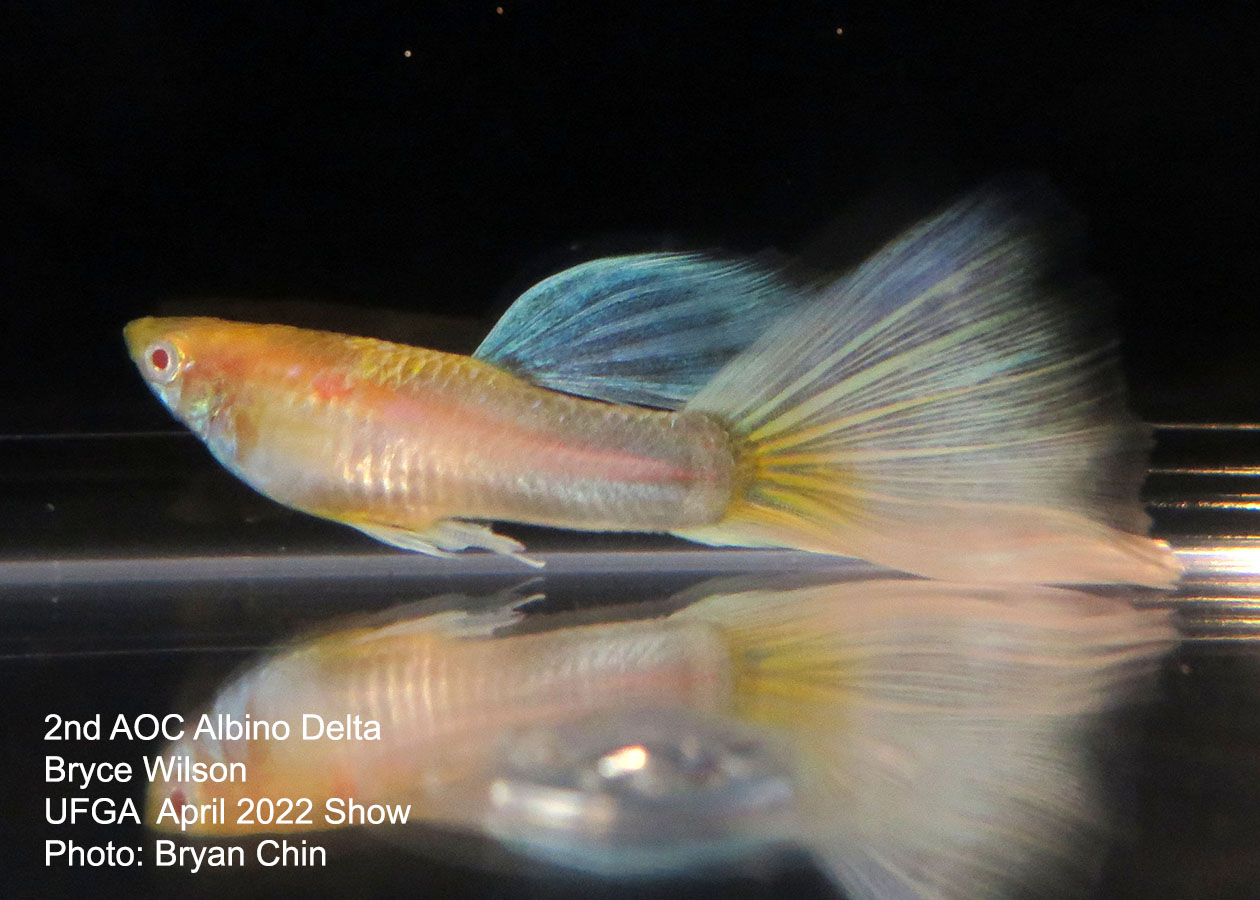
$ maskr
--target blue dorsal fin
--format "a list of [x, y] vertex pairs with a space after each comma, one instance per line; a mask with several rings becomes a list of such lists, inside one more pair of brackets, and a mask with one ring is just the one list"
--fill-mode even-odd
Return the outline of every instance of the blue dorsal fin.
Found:
[[698, 254], [654, 253], [604, 258], [584, 263], [547, 278], [524, 293], [509, 308], [473, 355], [547, 388], [603, 400], [673, 409], [687, 401], [731, 358], [755, 340], [777, 319], [804, 304], [813, 292], [778, 280], [769, 267], [757, 261], [717, 259]]

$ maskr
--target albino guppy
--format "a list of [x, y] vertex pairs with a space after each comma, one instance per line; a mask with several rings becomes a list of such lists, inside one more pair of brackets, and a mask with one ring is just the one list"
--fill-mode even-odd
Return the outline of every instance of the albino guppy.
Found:
[[1180, 570], [1167, 546], [1146, 537], [1148, 521], [1138, 499], [1150, 434], [1125, 409], [1122, 379], [1092, 283], [1061, 270], [1057, 243], [1066, 212], [1033, 182], [982, 189], [911, 229], [844, 278], [814, 290], [791, 288], [756, 266], [662, 253], [598, 260], [553, 276], [519, 298], [471, 358], [334, 333], [197, 318], [144, 318], [124, 329], [131, 355], [152, 389], [230, 471], [264, 494], [296, 509], [344, 523], [395, 546], [438, 555], [474, 546], [517, 555], [525, 548], [480, 522], [500, 520], [585, 530], [663, 532], [714, 545], [794, 548], [863, 558], [928, 577], [981, 582], [1172, 584]]
[[[733, 863], [757, 844], [805, 847], [852, 900], [925, 897], [959, 900], [1005, 896], [1044, 877], [1084, 877], [1106, 844], [1097, 838], [1106, 825], [1087, 736], [1094, 715], [1135, 699], [1177, 636], [1167, 613], [1063, 589], [974, 587], [923, 581], [889, 580], [712, 596], [657, 620], [581, 625], [536, 633], [491, 635], [520, 615], [511, 609], [480, 615], [445, 612], [374, 628], [354, 628], [310, 640], [266, 658], [222, 687], [203, 711], [213, 722], [292, 723], [287, 740], [187, 736], [166, 751], [199, 763], [241, 763], [246, 782], [156, 781], [151, 787], [144, 821], [165, 831], [207, 837], [339, 827], [346, 800], [408, 807], [407, 829], [390, 828], [390, 838], [426, 845], [424, 824], [450, 826], [500, 839], [519, 851], [562, 864], [616, 876], [661, 876], [722, 861]], [[332, 722], [354, 717], [379, 723], [379, 740], [298, 739], [299, 722], [310, 713]], [[238, 822], [260, 800], [308, 800], [307, 823]], [[225, 818], [197, 816], [223, 798]]]

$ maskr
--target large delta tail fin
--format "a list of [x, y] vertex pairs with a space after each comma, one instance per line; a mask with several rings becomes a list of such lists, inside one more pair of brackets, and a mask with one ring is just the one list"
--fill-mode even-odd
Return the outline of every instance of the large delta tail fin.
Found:
[[1149, 522], [1138, 499], [1150, 439], [1148, 429], [1126, 410], [1124, 386], [1100, 288], [1062, 264], [1071, 257], [1071, 216], [1052, 192], [1034, 179], [1010, 179], [978, 190], [937, 216], [914, 227], [825, 292], [807, 311], [787, 318], [719, 372], [684, 408], [721, 418], [742, 442], [742, 484], [721, 523], [677, 532], [682, 537], [718, 545], [783, 546], [859, 557], [925, 576], [961, 581], [1040, 583], [1129, 583], [1168, 587], [1180, 572], [1168, 547], [1145, 537]]
[[1141, 697], [1177, 637], [1167, 612], [1135, 609], [1122, 600], [1045, 587], [969, 587], [937, 582], [891, 580], [851, 583], [783, 592], [760, 591], [709, 598], [674, 615], [715, 624], [733, 649], [738, 716], [788, 733], [802, 752], [802, 839], [851, 900], [991, 900], [1013, 896], [1039, 896], [1046, 887], [1084, 886], [1105, 847], [1109, 819], [1090, 739], [1099, 714]]

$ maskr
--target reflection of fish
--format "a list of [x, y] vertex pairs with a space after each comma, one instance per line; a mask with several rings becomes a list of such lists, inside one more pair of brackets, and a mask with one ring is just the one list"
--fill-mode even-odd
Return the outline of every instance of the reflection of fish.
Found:
[[733, 718], [717, 718], [688, 708], [653, 708], [590, 715], [515, 731], [500, 741], [486, 795], [488, 810], [479, 828], [522, 851], [557, 863], [614, 876], [658, 876], [725, 863], [797, 840], [802, 833], [798, 756], [783, 737]]
[[[1176, 636], [1166, 612], [1133, 609], [1126, 601], [1049, 588], [997, 589], [922, 582], [882, 581], [712, 597], [675, 613], [673, 621], [709, 621], [719, 629], [734, 659], [732, 708], [740, 723], [769, 728], [790, 740], [795, 820], [783, 814], [783, 750], [738, 732], [714, 735], [711, 726], [676, 719], [665, 734], [645, 725], [634, 739], [621, 716], [518, 731], [499, 753], [485, 828], [523, 852], [576, 867], [613, 874], [677, 871], [683, 858], [668, 825], [695, 819], [687, 804], [697, 789], [685, 781], [672, 797], [641, 797], [614, 764], [639, 747], [661, 749], [667, 762], [689, 743], [699, 758], [730, 759], [728, 779], [704, 785], [716, 821], [694, 832], [704, 842], [686, 858], [705, 863], [741, 852], [759, 832], [769, 842], [791, 841], [808, 849], [851, 900], [930, 897], [951, 900], [1021, 896], [1075, 896], [1104, 851], [1107, 820], [1089, 746], [1090, 727], [1099, 713], [1137, 699]], [[700, 750], [696, 734], [709, 736]]]
[[[986, 898], [1050, 869], [1067, 871], [1083, 863], [1082, 835], [1102, 824], [1086, 755], [1086, 726], [1091, 716], [1128, 699], [1175, 638], [1166, 614], [1053, 587], [1004, 589], [896, 580], [715, 596], [656, 620], [588, 625], [538, 633], [486, 636], [515, 613], [460, 616], [449, 612], [378, 628], [343, 631], [282, 652], [225, 686], [206, 710], [212, 719], [298, 722], [304, 712], [340, 722], [355, 716], [380, 722], [380, 741], [185, 740], [170, 751], [201, 763], [243, 761], [250, 779], [244, 784], [154, 783], [146, 819], [151, 824], [168, 799], [195, 805], [241, 797], [309, 797], [323, 827], [327, 798], [352, 797], [362, 804], [411, 804], [410, 821], [452, 825], [498, 837], [528, 854], [610, 874], [665, 874], [741, 853], [754, 844], [790, 841], [807, 848], [854, 900], [890, 897]], [[200, 835], [247, 831], [232, 823], [195, 823], [187, 832]]]
[[[155, 785], [146, 822], [167, 828], [177, 824], [157, 817], [167, 799], [177, 806], [205, 803], [211, 789], [232, 806], [242, 799], [273, 795], [311, 798], [320, 808], [328, 798], [352, 797], [362, 802], [382, 802], [403, 793], [414, 806], [413, 818], [461, 821], [463, 809], [477, 806], [459, 793], [468, 776], [478, 792], [496, 736], [510, 727], [586, 712], [662, 702], [717, 710], [730, 694], [725, 649], [705, 623], [633, 622], [573, 628], [492, 640], [487, 637], [494, 628], [512, 623], [517, 615], [509, 608], [496, 613], [468, 614], [450, 611], [387, 626], [350, 629], [310, 641], [265, 661], [222, 689], [206, 712], [211, 722], [283, 721], [291, 727], [288, 740], [221, 739], [223, 732], [187, 737], [170, 749], [173, 756], [207, 764], [244, 762], [249, 782], [208, 785], [187, 782]], [[345, 722], [347, 717], [380, 722], [381, 740], [302, 740], [302, 723]], [[256, 829], [231, 820], [201, 823], [192, 833], [235, 833]], [[321, 815], [307, 826], [329, 827]]]
[[240, 478], [283, 504], [347, 524], [396, 546], [437, 554], [475, 546], [515, 554], [522, 546], [471, 520], [506, 520], [588, 530], [665, 532], [716, 545], [791, 547], [864, 558], [932, 577], [993, 582], [1128, 582], [1167, 586], [1178, 569], [1168, 549], [1145, 538], [1147, 521], [1137, 499], [1148, 435], [1124, 410], [1120, 376], [1111, 345], [1097, 326], [1096, 291], [1054, 269], [1052, 238], [1064, 216], [1037, 185], [1016, 184], [978, 192], [909, 231], [837, 283], [815, 291], [790, 288], [756, 266], [674, 255], [619, 257], [584, 264], [544, 281], [517, 300], [471, 358], [337, 334], [198, 318], [140, 319], [125, 328], [131, 355], [155, 392]]

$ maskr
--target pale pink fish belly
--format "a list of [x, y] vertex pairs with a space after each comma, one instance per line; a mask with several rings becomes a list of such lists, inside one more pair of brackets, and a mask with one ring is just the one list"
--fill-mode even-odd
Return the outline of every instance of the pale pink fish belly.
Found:
[[[403, 637], [378, 641], [365, 653], [330, 642], [319, 642], [301, 668], [310, 680], [272, 698], [275, 705], [339, 716], [354, 714], [380, 721], [384, 739], [378, 745], [358, 747], [369, 754], [398, 755], [407, 772], [417, 769], [408, 752], [423, 752], [426, 769], [435, 777], [444, 769], [463, 770], [471, 757], [485, 752], [505, 729], [573, 715], [615, 708], [676, 705], [713, 710], [727, 707], [731, 696], [729, 651], [717, 633], [705, 623], [629, 622], [483, 640]], [[381, 770], [369, 765], [362, 776], [373, 779]]]
[[255, 384], [243, 431], [253, 438], [239, 441], [234, 468], [255, 486], [282, 502], [332, 519], [416, 528], [447, 518], [508, 520], [587, 530], [663, 531], [718, 522], [731, 499], [734, 462], [729, 436], [717, 422], [704, 415], [612, 405], [540, 389], [478, 360], [362, 339], [346, 339], [348, 357], [337, 366], [296, 367]]
[[[351, 796], [364, 803], [413, 803], [413, 819], [456, 823], [478, 812], [477, 799], [484, 796], [488, 764], [508, 730], [605, 710], [672, 706], [711, 711], [730, 709], [732, 690], [729, 649], [708, 623], [643, 621], [578, 627], [536, 634], [469, 640], [429, 632], [377, 638], [356, 630], [329, 636], [265, 662], [223, 690], [207, 713], [291, 724], [294, 738], [283, 741], [241, 741], [221, 746], [184, 742], [179, 751], [205, 761], [220, 759], [244, 761], [248, 783], [205, 785], [201, 797], [224, 796], [231, 806], [238, 796], [307, 797], [322, 805], [326, 797]], [[306, 716], [328, 723], [379, 722], [379, 739], [296, 739]], [[227, 822], [217, 833], [250, 831]]]

